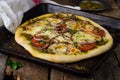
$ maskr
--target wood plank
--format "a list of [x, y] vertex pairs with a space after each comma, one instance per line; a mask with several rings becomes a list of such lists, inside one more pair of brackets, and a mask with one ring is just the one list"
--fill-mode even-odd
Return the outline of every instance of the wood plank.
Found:
[[100, 13], [96, 13], [98, 14], [111, 17], [120, 19], [120, 9], [115, 9], [111, 11], [105, 11]]
[[86, 77], [83, 77], [76, 75], [68, 73], [63, 72], [53, 69], [51, 71], [50, 80], [93, 80], [93, 79], [89, 77], [90, 78]]
[[48, 80], [48, 77], [49, 73], [48, 75], [49, 71], [48, 68], [44, 66], [42, 66], [38, 64], [34, 64], [33, 62], [29, 62], [25, 60], [18, 59], [13, 57], [9, 58], [14, 61], [20, 62], [23, 66], [23, 67], [17, 70], [13, 70], [9, 67], [7, 65], [6, 73], [11, 73], [11, 71], [13, 71], [13, 75], [17, 76], [25, 80]]
[[105, 63], [113, 65], [118, 66], [118, 62], [115, 56], [115, 52], [113, 52], [113, 54], [112, 52], [108, 58]]
[[[118, 9], [119, 8], [116, 3], [115, 0], [103, 0], [106, 1], [110, 4], [112, 8], [112, 9], [116, 9], [117, 8]], [[111, 4], [111, 3], [112, 3], [113, 4]]]
[[[115, 4], [115, 0], [103, 0], [105, 1], [109, 4], [111, 8], [102, 12], [96, 13], [98, 14], [112, 17], [116, 18], [120, 18], [120, 14], [119, 16], [120, 12], [120, 10], [116, 3]], [[112, 3], [112, 4], [111, 5], [111, 3]]]
[[93, 80], [93, 78], [89, 77], [82, 77], [80, 76], [67, 73], [65, 73], [64, 76], [64, 80]]
[[53, 69], [51, 69], [50, 78], [50, 80], [64, 80], [64, 76], [63, 72]]
[[120, 67], [116, 66], [114, 66], [112, 70], [113, 74], [113, 76], [114, 80], [120, 80]]
[[[94, 76], [95, 80], [97, 79], [98, 80], [119, 80], [120, 73], [119, 69], [120, 70], [118, 66], [118, 62], [116, 58], [114, 53], [112, 54], [108, 57], [108, 58], [103, 64], [94, 74]], [[117, 74], [117, 75], [116, 76], [116, 74]]]
[[112, 68], [111, 64], [104, 64], [101, 68], [94, 73], [94, 79], [97, 80], [113, 80], [112, 70], [111, 70]]
[[120, 43], [117, 48], [115, 50], [116, 53], [115, 54], [117, 61], [118, 59], [119, 67], [120, 65]]
[[113, 55], [115, 54], [111, 54], [108, 59], [104, 62], [98, 70], [96, 70], [94, 74], [92, 75], [94, 75], [94, 79], [97, 80], [113, 80], [114, 77], [113, 76], [112, 69], [113, 71], [113, 66], [116, 66], [117, 64], [117, 62], [114, 56]]
[[4, 77], [6, 66], [7, 59], [8, 57], [4, 55], [0, 54], [0, 80], [3, 80], [4, 78]]

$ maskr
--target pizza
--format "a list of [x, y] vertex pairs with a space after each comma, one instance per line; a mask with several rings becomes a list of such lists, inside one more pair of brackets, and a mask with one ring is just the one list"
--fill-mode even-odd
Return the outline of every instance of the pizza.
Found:
[[106, 52], [107, 51], [112, 47], [113, 43], [113, 39], [109, 32], [104, 28], [97, 23], [93, 21], [92, 20], [82, 16], [68, 13], [47, 13], [49, 14], [44, 14], [37, 17], [29, 20], [19, 26], [16, 31], [15, 36], [15, 41], [31, 54], [34, 57], [38, 58], [52, 62], [59, 63], [67, 63], [74, 62], [89, 58], [99, 55]]

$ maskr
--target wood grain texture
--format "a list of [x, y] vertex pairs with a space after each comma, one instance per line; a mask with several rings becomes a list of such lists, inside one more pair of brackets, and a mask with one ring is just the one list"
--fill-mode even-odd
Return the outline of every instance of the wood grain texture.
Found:
[[3, 80], [4, 78], [5, 71], [6, 67], [6, 62], [8, 57], [4, 55], [0, 54], [0, 80]]
[[120, 66], [120, 43], [117, 48], [115, 50], [116, 53], [115, 54], [117, 60], [119, 64], [119, 68]]
[[111, 54], [108, 58], [101, 66], [97, 71], [96, 69], [96, 73], [95, 71], [94, 76], [95, 80], [114, 80], [113, 71], [115, 66], [118, 65], [116, 58], [115, 59], [114, 54]]
[[116, 66], [114, 66], [112, 70], [113, 76], [113, 80], [120, 80], [120, 67]]
[[51, 69], [50, 78], [50, 80], [93, 80], [93, 78], [81, 77], [81, 75], [77, 75], [69, 73], [63, 72], [53, 69]]
[[21, 63], [23, 67], [17, 70], [12, 70], [11, 68], [7, 67], [6, 72], [7, 73], [11, 73], [9, 72], [13, 71], [13, 75], [19, 76], [21, 78], [25, 80], [48, 80], [48, 74], [49, 72], [47, 67], [45, 66], [44, 66], [37, 64], [32, 63], [25, 60], [19, 59], [12, 57], [9, 58], [13, 61], [16, 61]]
[[64, 73], [60, 71], [53, 69], [51, 69], [50, 78], [50, 80], [64, 80]]

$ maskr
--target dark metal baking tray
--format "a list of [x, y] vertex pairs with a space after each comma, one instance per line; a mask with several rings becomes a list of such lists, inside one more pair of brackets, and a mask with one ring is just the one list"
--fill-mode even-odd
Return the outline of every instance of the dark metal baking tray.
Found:
[[63, 12], [75, 14], [87, 17], [97, 22], [104, 27], [110, 32], [114, 39], [114, 44], [112, 48], [110, 50], [103, 54], [92, 58], [87, 59], [73, 63], [60, 64], [54, 63], [44, 60], [33, 57], [22, 47], [15, 42], [14, 38], [14, 34], [12, 34], [3, 27], [5, 26], [0, 27], [0, 34], [4, 35], [0, 37], [0, 51], [4, 54], [12, 56], [14, 56], [31, 61], [36, 62], [38, 64], [46, 65], [52, 68], [53, 68], [64, 71], [78, 74], [82, 76], [87, 76], [92, 74], [101, 64], [101, 63], [105, 63], [104, 62], [110, 54], [113, 54], [114, 52], [115, 47], [119, 44], [119, 39], [117, 33], [120, 29], [120, 20], [107, 17], [93, 14], [88, 13], [77, 10], [72, 9], [63, 7], [61, 6], [50, 4], [49, 4], [45, 3], [47, 4], [42, 4], [38, 5], [30, 10], [24, 14], [24, 17], [22, 23], [32, 18], [39, 16], [43, 14], [55, 12]]

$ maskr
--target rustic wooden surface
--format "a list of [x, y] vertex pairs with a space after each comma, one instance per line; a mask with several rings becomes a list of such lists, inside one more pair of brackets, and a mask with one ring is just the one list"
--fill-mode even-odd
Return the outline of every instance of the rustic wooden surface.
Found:
[[3, 55], [0, 54], [0, 80], [3, 80], [5, 72], [6, 66], [7, 56]]
[[[109, 57], [100, 67], [93, 75], [94, 76], [87, 78], [89, 77], [80, 77], [80, 76], [69, 73], [67, 73], [53, 69], [49, 68], [49, 67], [34, 63], [24, 60], [14, 57], [10, 57], [13, 61], [17, 61], [22, 63], [23, 67], [17, 70], [13, 70], [8, 66], [7, 65], [6, 72], [6, 73], [10, 73], [13, 72], [13, 76], [14, 75], [18, 77], [18, 80], [120, 80], [120, 45], [117, 45], [119, 46], [115, 49], [115, 53], [109, 56]], [[120, 19], [120, 10], [118, 6], [116, 4], [114, 0], [107, 0], [110, 4], [111, 2], [111, 10], [109, 10], [97, 13], [98, 14], [100, 14], [113, 17], [118, 18]], [[2, 64], [6, 64], [7, 56], [0, 55], [0, 80], [2, 80], [4, 75], [3, 76], [4, 71], [3, 70], [5, 69], [5, 65]], [[53, 0], [55, 1], [62, 4], [70, 4], [71, 0]], [[2, 60], [3, 58], [3, 62]], [[2, 79], [1, 77], [2, 75]]]

